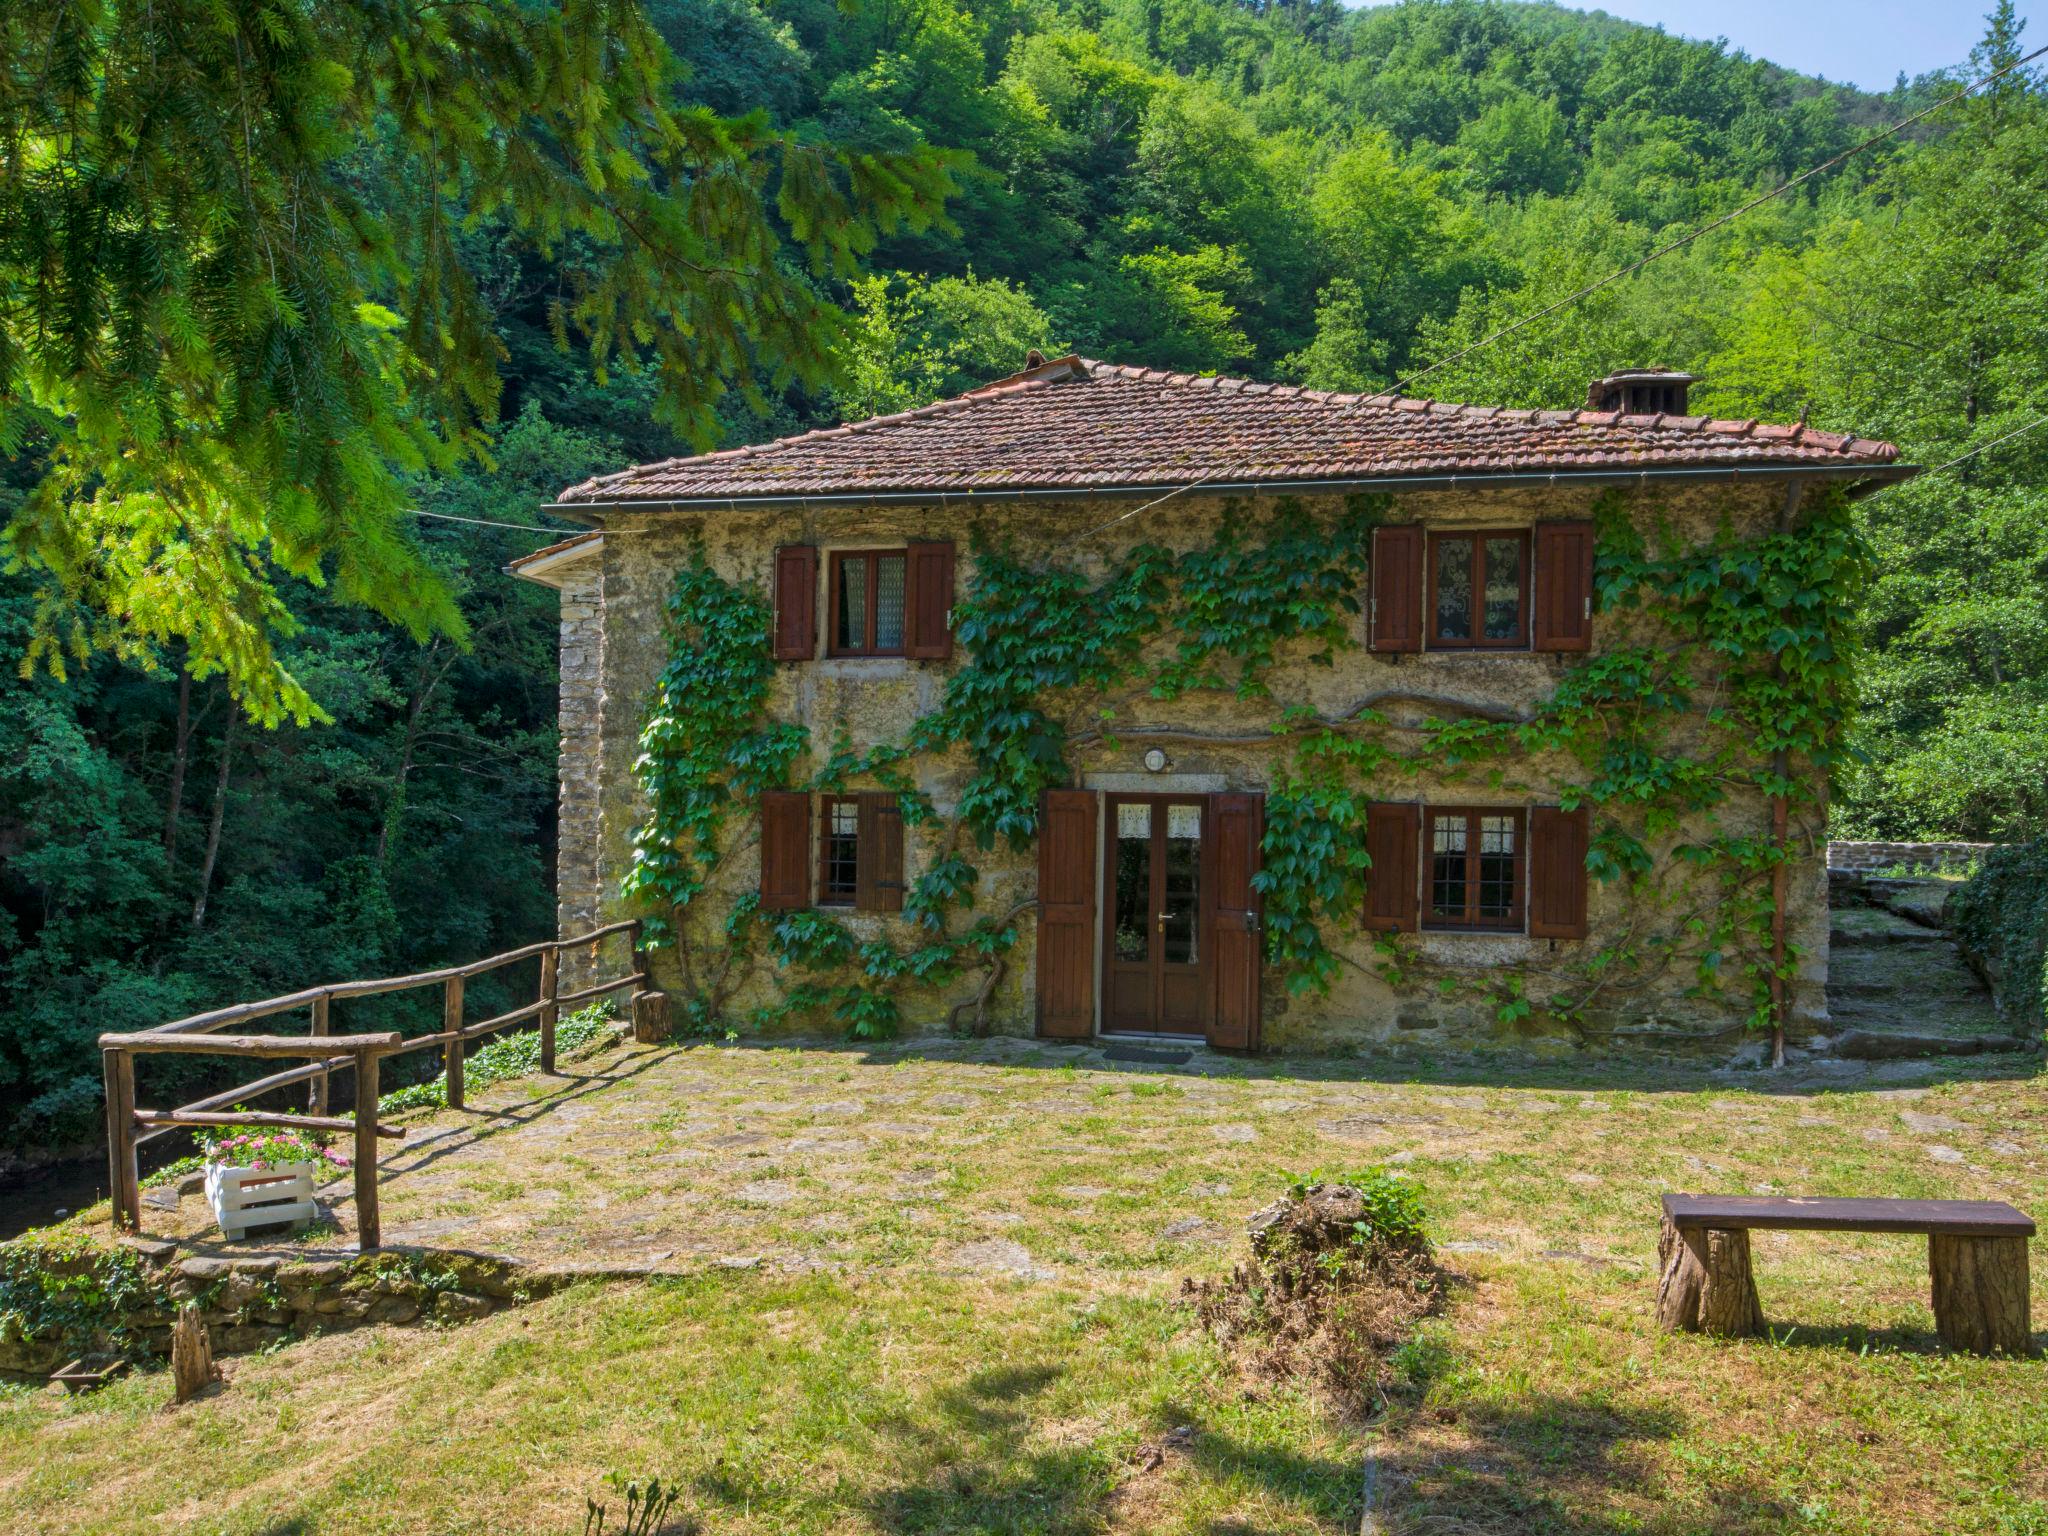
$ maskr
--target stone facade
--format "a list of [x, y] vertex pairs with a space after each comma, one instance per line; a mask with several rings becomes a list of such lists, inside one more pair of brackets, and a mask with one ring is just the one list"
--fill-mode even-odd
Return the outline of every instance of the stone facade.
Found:
[[[632, 771], [644, 709], [665, 658], [665, 605], [675, 573], [699, 546], [722, 577], [767, 591], [776, 546], [807, 542], [824, 552], [949, 537], [959, 548], [958, 591], [972, 589], [977, 535], [1100, 573], [1112, 553], [1142, 538], [1180, 549], [1208, 546], [1225, 516], [1264, 513], [1259, 504], [1192, 494], [1096, 534], [1117, 504], [1088, 500], [717, 511], [606, 510], [604, 536], [589, 547], [600, 573], [602, 636], [593, 640], [586, 587], [564, 588], [562, 913], [564, 924], [625, 916], [616, 895], [644, 804]], [[1078, 785], [1103, 790], [1203, 793], [1267, 788], [1284, 747], [1208, 742], [1200, 738], [1261, 733], [1290, 704], [1334, 717], [1376, 707], [1398, 737], [1426, 719], [1475, 710], [1527, 714], [1581, 658], [1528, 652], [1376, 654], [1359, 647], [1320, 667], [1282, 649], [1269, 700], [1245, 702], [1211, 691], [1166, 704], [1138, 695], [1116, 701], [1118, 742], [1077, 745], [1070, 754]], [[1344, 1049], [1397, 1041], [1473, 1045], [1513, 1035], [1516, 1048], [1541, 1048], [1473, 1001], [1442, 1001], [1441, 975], [1528, 976], [1538, 997], [1546, 974], [1601, 947], [1656, 938], [1675, 917], [1632, 907], [1621, 886], [1591, 884], [1589, 939], [1557, 942], [1515, 934], [1424, 932], [1413, 937], [1426, 974], [1399, 988], [1374, 973], [1369, 935], [1329, 934], [1347, 964], [1329, 995], [1292, 995], [1270, 971], [1264, 989], [1264, 1042], [1269, 1048]], [[937, 706], [951, 662], [822, 658], [777, 666], [770, 715], [806, 727], [821, 752], [842, 727], [858, 749], [901, 739], [915, 717]], [[1819, 814], [1791, 830], [1805, 850], [1791, 877], [1787, 936], [1801, 956], [1792, 1009], [1797, 1039], [1824, 1026], [1828, 931]], [[1526, 526], [1539, 519], [1589, 516], [1592, 492], [1565, 488], [1419, 493], [1398, 498], [1386, 520], [1475, 529]], [[1690, 997], [1691, 966], [1675, 966], [1595, 1005], [1588, 1020], [1598, 1033], [1702, 1032], [1740, 1021], [1742, 1006]], [[1641, 504], [1681, 535], [1704, 541], [1723, 522], [1750, 536], [1772, 528], [1787, 504], [1783, 486], [1753, 482], [1741, 486], [1650, 488]], [[1497, 790], [1421, 776], [1369, 787], [1370, 797], [1465, 805], [1554, 803], [1558, 787], [1584, 780], [1576, 761], [1531, 757], [1508, 762]], [[1000, 916], [1035, 896], [1033, 854], [1000, 847], [972, 855], [982, 877], [974, 911]], [[994, 1028], [1023, 1035], [1033, 1031], [1033, 921], [1027, 912], [1006, 975], [991, 997]], [[759, 880], [752, 838], [742, 837], [718, 870], [705, 901], [711, 918]], [[958, 757], [916, 759], [911, 769], [943, 817], [951, 812], [972, 765]], [[1661, 641], [1641, 616], [1604, 613], [1595, 624], [1594, 649]], [[943, 1029], [952, 1003], [973, 990], [971, 979], [950, 996], [918, 991], [905, 999], [906, 1028]], [[1720, 832], [1768, 836], [1769, 803], [1749, 795], [1721, 807]], [[779, 996], [773, 963], [763, 958], [732, 1000], [737, 1012]], [[912, 881], [936, 851], [942, 828], [909, 830], [906, 877]], [[860, 936], [903, 933], [899, 916], [861, 913], [843, 919]], [[1681, 826], [1652, 849], [1667, 870], [1673, 846], [1709, 830], [1703, 822]], [[1092, 725], [1098, 700], [1076, 700], [1070, 730]], [[1144, 750], [1163, 740], [1169, 760], [1162, 773], [1144, 769]], [[672, 956], [657, 959], [659, 984], [683, 991]], [[593, 774], [598, 809], [593, 852], [587, 816]], [[586, 670], [594, 649], [599, 682], [590, 690]], [[1148, 727], [1185, 734], [1147, 740]]]
[[[600, 923], [599, 804], [603, 703], [601, 684], [604, 635], [600, 568], [594, 554], [565, 571], [561, 587], [557, 869], [558, 935], [588, 931]], [[599, 979], [588, 951], [565, 951], [560, 958], [560, 986], [564, 991], [578, 989]]]

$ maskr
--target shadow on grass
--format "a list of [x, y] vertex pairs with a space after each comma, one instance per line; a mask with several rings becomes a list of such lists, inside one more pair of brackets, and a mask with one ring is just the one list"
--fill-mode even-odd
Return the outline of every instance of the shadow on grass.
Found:
[[[1824, 1326], [1769, 1319], [1764, 1342], [1774, 1348], [1841, 1352], [1858, 1355], [1895, 1354], [1941, 1356], [1953, 1353], [1941, 1340], [1934, 1327], [1899, 1324], [1879, 1328], [1856, 1323]], [[2040, 1360], [2048, 1349], [2048, 1331], [2036, 1331], [2030, 1336], [2031, 1359]]]
[[1104, 1056], [1112, 1040], [1059, 1041], [1009, 1036], [918, 1038], [880, 1045], [829, 1038], [781, 1036], [700, 1049], [782, 1049], [857, 1056], [864, 1065], [891, 1065], [906, 1061], [974, 1061], [1011, 1068], [1054, 1070], [1071, 1067], [1096, 1072], [1321, 1083], [1416, 1084], [1451, 1087], [1501, 1087], [1589, 1092], [1620, 1091], [1677, 1093], [1745, 1091], [1775, 1097], [1800, 1098], [1950, 1082], [2029, 1079], [2040, 1076], [2044, 1062], [2039, 1049], [1870, 1063], [1799, 1064], [1778, 1070], [1731, 1068], [1724, 1049], [1698, 1059], [1651, 1058], [1618, 1050], [1603, 1054], [1585, 1050], [1558, 1057], [1531, 1057], [1521, 1047], [1427, 1050], [1369, 1050], [1350, 1055], [1245, 1055], [1208, 1049], [1199, 1039], [1175, 1043], [1193, 1052], [1186, 1064], [1119, 1061]]
[[1664, 1405], [1620, 1405], [1594, 1394], [1572, 1396], [1536, 1393], [1505, 1406], [1467, 1406], [1456, 1410], [1402, 1409], [1392, 1416], [1378, 1452], [1376, 1471], [1382, 1514], [1396, 1536], [1533, 1536], [1551, 1532], [1601, 1536], [1714, 1532], [1718, 1536], [1750, 1536], [1781, 1531], [1796, 1514], [1748, 1472], [1723, 1467], [1702, 1483], [1700, 1497], [1674, 1502], [1640, 1452], [1685, 1434], [1685, 1416]]
[[[1279, 1497], [1324, 1526], [1355, 1526], [1359, 1513], [1359, 1465], [1354, 1461], [1305, 1456], [1280, 1446], [1250, 1444], [1205, 1425], [1200, 1411], [1180, 1404], [1159, 1409], [1137, 1446], [1091, 1419], [1069, 1428], [1053, 1420], [1040, 1399], [1066, 1372], [1061, 1364], [1036, 1362], [992, 1366], [920, 1398], [913, 1407], [863, 1420], [877, 1441], [864, 1455], [886, 1479], [877, 1489], [845, 1489], [846, 1499], [879, 1531], [894, 1533], [1028, 1532], [1035, 1536], [1091, 1536], [1114, 1524], [1148, 1525], [1143, 1509], [1172, 1507], [1199, 1496], [1184, 1474], [1218, 1488], [1226, 1502], [1245, 1493]], [[732, 1510], [762, 1501], [746, 1469], [721, 1466], [696, 1480], [699, 1494]], [[1218, 1534], [1241, 1529], [1226, 1519], [1212, 1527]]]

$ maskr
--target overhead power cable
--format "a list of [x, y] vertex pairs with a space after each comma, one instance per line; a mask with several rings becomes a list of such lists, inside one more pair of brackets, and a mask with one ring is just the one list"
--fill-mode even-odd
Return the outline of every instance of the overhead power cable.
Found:
[[[1364, 396], [1345, 409], [1354, 410], [1395, 399], [1424, 377], [1463, 359], [1646, 268], [1651, 263], [1748, 214], [1926, 118], [2048, 54], [2047, 44], [1915, 113], [1876, 132], [1833, 157], [1611, 273], [1396, 382], [1386, 390]], [[1253, 462], [1244, 459], [1176, 488], [1088, 529], [1087, 537], [1138, 516], [1178, 496], [1235, 475]]]
[[2026, 425], [1991, 440], [1926, 471], [1919, 478], [1924, 479], [1942, 473], [1999, 445], [2022, 436], [2048, 424], [2048, 415], [2042, 415]]
[[586, 530], [559, 528], [464, 517], [418, 509], [407, 509], [416, 517], [541, 534], [553, 537], [571, 536], [577, 532]]

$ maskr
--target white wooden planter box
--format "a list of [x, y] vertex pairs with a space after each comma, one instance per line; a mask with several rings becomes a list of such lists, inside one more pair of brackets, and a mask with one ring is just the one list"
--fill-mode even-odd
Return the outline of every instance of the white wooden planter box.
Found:
[[219, 1226], [227, 1239], [240, 1239], [253, 1227], [289, 1222], [302, 1225], [312, 1220], [317, 1212], [313, 1201], [315, 1165], [310, 1163], [280, 1165], [258, 1169], [209, 1164], [205, 1176], [205, 1193]]

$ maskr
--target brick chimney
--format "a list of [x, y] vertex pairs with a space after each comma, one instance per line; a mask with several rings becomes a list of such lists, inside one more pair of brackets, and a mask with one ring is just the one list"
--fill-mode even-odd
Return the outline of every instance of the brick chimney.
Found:
[[1688, 388], [1697, 380], [1695, 376], [1671, 369], [1653, 367], [1621, 370], [1591, 382], [1585, 408], [1590, 411], [1650, 415], [1686, 415]]

